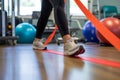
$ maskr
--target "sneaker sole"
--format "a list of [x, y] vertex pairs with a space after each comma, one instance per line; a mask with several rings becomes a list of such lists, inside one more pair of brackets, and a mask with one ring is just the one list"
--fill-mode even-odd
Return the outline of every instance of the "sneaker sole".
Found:
[[34, 50], [47, 50], [47, 47], [43, 48], [45, 49], [36, 48], [38, 47], [33, 47]]
[[73, 56], [81, 54], [83, 54], [85, 51], [84, 47], [81, 45], [80, 44], [79, 48], [80, 49], [73, 54], [68, 56]]

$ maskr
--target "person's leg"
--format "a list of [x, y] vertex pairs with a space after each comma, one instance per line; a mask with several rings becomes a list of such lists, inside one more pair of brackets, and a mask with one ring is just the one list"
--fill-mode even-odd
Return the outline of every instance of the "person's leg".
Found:
[[62, 37], [65, 43], [66, 41], [66, 39], [70, 39], [72, 37], [69, 35], [68, 24], [68, 23], [64, 10], [65, 5], [64, 0], [51, 0], [52, 3], [54, 8], [55, 21], [58, 27]]
[[50, 2], [48, 1], [50, 0], [42, 0], [42, 4], [41, 13], [37, 23], [37, 25], [36, 38], [37, 38], [41, 39], [44, 31], [49, 17], [52, 10], [52, 6]]
[[50, 2], [48, 1], [50, 0], [42, 0], [42, 4], [41, 13], [37, 23], [36, 32], [36, 37], [34, 41], [33, 42], [33, 49], [46, 49], [46, 48], [43, 44], [41, 38], [42, 40], [42, 36], [44, 31], [49, 17], [53, 7], [52, 6]]
[[76, 55], [84, 53], [85, 50], [84, 50], [83, 46], [79, 45], [81, 46], [76, 45], [74, 41], [71, 37], [69, 33], [68, 24], [68, 23], [64, 10], [65, 5], [64, 0], [51, 0], [52, 3], [53, 1], [54, 13], [55, 17], [55, 21], [58, 27], [64, 42], [64, 54], [67, 55]]

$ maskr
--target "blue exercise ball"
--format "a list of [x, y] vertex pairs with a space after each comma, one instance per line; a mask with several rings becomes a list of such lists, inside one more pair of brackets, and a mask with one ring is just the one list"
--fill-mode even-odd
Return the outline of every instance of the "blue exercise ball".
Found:
[[15, 29], [16, 36], [18, 36], [20, 38], [16, 41], [19, 43], [32, 43], [34, 39], [36, 34], [36, 30], [34, 26], [32, 24], [26, 23], [21, 23], [17, 25]]
[[89, 21], [88, 21], [84, 24], [83, 29], [82, 33], [83, 31], [83, 35], [84, 37], [86, 42], [94, 42], [98, 43], [99, 41], [96, 35], [96, 29], [93, 24]]

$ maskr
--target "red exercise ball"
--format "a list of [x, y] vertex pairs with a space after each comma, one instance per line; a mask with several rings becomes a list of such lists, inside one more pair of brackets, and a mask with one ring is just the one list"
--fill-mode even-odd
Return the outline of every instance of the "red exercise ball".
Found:
[[[105, 27], [106, 27], [114, 34], [119, 38], [120, 38], [120, 20], [116, 18], [112, 17], [107, 17], [109, 18], [105, 18], [100, 21]], [[112, 45], [107, 41], [109, 40], [107, 40], [97, 31], [96, 30], [96, 35], [100, 43], [105, 44], [109, 44]], [[108, 35], [109, 35], [109, 34], [108, 33]]]

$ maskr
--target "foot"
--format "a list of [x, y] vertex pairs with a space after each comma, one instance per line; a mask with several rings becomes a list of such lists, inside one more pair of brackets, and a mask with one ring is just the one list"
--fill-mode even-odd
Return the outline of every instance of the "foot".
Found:
[[33, 49], [38, 50], [46, 50], [47, 49], [46, 45], [45, 47], [41, 39], [35, 39], [33, 42]]
[[76, 45], [73, 39], [69, 39], [69, 41], [68, 39], [64, 45], [64, 55], [73, 56], [81, 54], [83, 54], [85, 51], [84, 47], [81, 45], [77, 46], [79, 45]]

